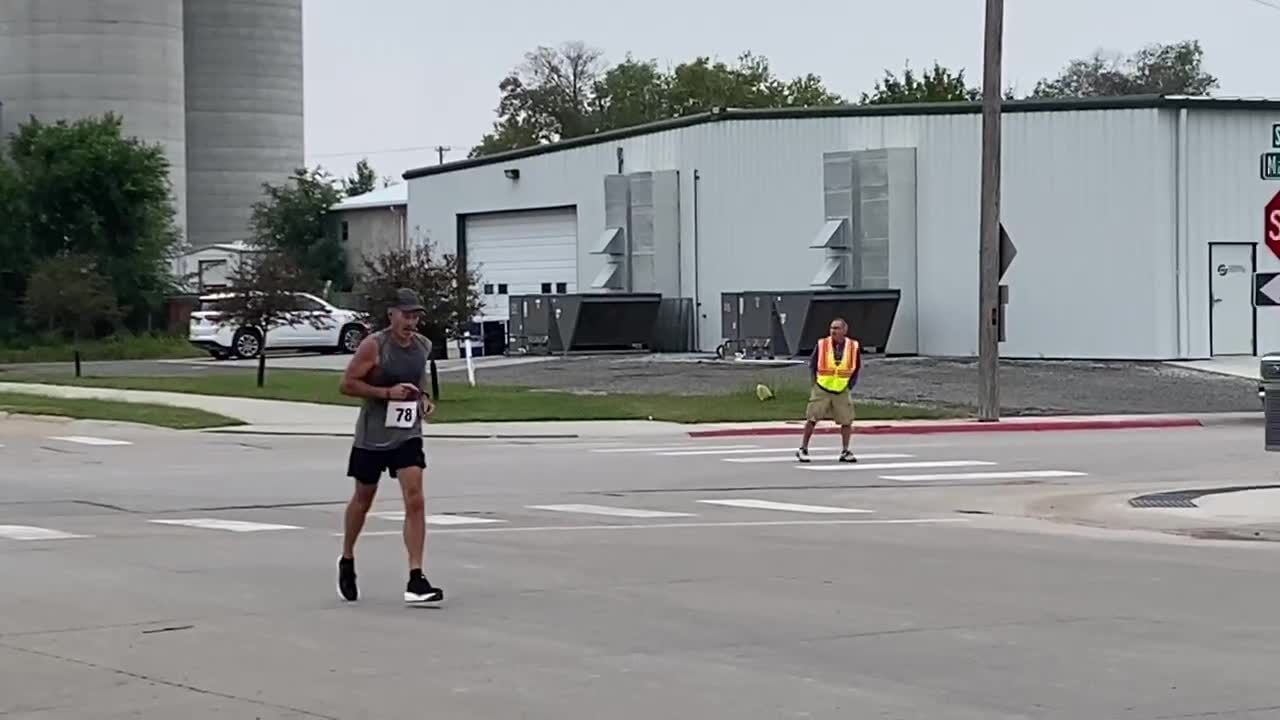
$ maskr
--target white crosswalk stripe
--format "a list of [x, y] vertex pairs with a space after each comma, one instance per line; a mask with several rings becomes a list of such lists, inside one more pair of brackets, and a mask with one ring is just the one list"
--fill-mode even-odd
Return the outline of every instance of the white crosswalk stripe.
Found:
[[702, 447], [698, 449], [688, 449], [672, 451], [659, 451], [654, 454], [666, 457], [686, 457], [720, 455], [739, 455], [762, 454], [795, 453], [795, 448], [762, 448], [750, 446], [745, 447], [721, 449]]
[[88, 436], [53, 436], [48, 439], [91, 446], [126, 446], [134, 444], [128, 441]]
[[[427, 516], [426, 521], [428, 525], [470, 525], [504, 523], [505, 520], [458, 515], [444, 514], [433, 514]], [[404, 511], [382, 511], [369, 513], [371, 517], [392, 521], [403, 521], [405, 517]]]
[[1075, 477], [1086, 476], [1085, 472], [1051, 470], [983, 472], [926, 474], [888, 475], [880, 475], [881, 479], [905, 482], [963, 480], [1037, 479]]
[[708, 446], [689, 445], [636, 447], [592, 449], [591, 453], [604, 454], [631, 454], [654, 453], [700, 450], [705, 451], [745, 450], [758, 447], [757, 445], [743, 444], [736, 445]]
[[68, 539], [79, 539], [93, 537], [89, 535], [75, 534], [46, 528], [21, 525], [0, 525], [0, 539], [20, 541], [57, 540]]
[[[721, 458], [722, 462], [741, 464], [788, 463], [797, 463], [793, 450], [789, 450], [792, 455], [785, 457], [771, 457]], [[898, 453], [868, 453], [855, 455], [860, 460], [876, 460], [905, 459], [914, 457], [914, 455]], [[828, 455], [811, 455], [810, 460], [815, 461], [834, 461], [838, 459], [839, 453]]]
[[228, 531], [239, 533], [302, 529], [300, 526], [207, 518], [192, 518], [188, 519], [176, 519], [150, 520], [149, 522], [154, 524], [191, 527], [204, 529]]
[[559, 504], [557, 505], [542, 505], [528, 506], [529, 509], [568, 513], [575, 513], [621, 517], [642, 518], [692, 517], [697, 515], [690, 513], [658, 511], [584, 504]]
[[992, 466], [998, 463], [984, 461], [958, 460], [952, 461], [919, 461], [895, 463], [866, 463], [822, 465], [797, 465], [805, 470], [816, 471], [831, 471], [888, 470], [918, 468], [939, 468], [962, 467]]
[[699, 500], [700, 503], [740, 508], [772, 510], [819, 514], [833, 514], [870, 513], [874, 511], [864, 509], [798, 504], [754, 499], [711, 499], [707, 500]]

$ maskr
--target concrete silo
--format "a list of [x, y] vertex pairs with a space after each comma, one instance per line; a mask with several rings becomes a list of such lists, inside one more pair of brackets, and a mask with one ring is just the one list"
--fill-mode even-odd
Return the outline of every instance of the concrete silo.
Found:
[[302, 0], [185, 0], [185, 79], [187, 158], [189, 198], [187, 238], [193, 247], [242, 240], [247, 236], [251, 205], [261, 197], [262, 182], [279, 183], [304, 162], [302, 15]]
[[123, 117], [125, 133], [164, 146], [171, 164], [171, 176], [179, 225], [185, 224], [186, 174], [183, 55], [183, 0], [0, 0], [0, 130], [6, 136], [33, 116], [43, 121], [72, 120], [113, 111]]

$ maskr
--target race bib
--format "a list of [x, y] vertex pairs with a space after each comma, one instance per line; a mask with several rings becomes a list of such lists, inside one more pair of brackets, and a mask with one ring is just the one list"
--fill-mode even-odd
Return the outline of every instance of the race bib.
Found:
[[388, 401], [385, 422], [385, 427], [406, 429], [411, 428], [419, 421], [418, 413], [419, 405], [418, 401]]

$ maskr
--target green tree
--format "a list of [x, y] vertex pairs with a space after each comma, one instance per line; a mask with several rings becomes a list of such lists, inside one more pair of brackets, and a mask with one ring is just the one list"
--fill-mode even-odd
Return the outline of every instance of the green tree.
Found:
[[380, 329], [389, 323], [385, 310], [393, 302], [397, 288], [409, 287], [418, 293], [425, 308], [420, 331], [442, 350], [447, 336], [459, 336], [461, 332], [481, 310], [483, 298], [480, 292], [480, 277], [476, 269], [464, 267], [460, 258], [453, 254], [438, 254], [433, 244], [420, 238], [409, 248], [388, 250], [364, 261], [365, 267], [362, 276], [362, 288], [366, 296], [373, 323]]
[[5, 252], [3, 265], [14, 275], [6, 276], [6, 294], [21, 296], [25, 291], [25, 278], [42, 260], [63, 255], [89, 255], [109, 283], [126, 319], [136, 328], [173, 288], [172, 257], [180, 234], [174, 222], [168, 161], [161, 146], [123, 135], [121, 117], [109, 114], [102, 117], [47, 124], [33, 119], [20, 127], [8, 143], [12, 167], [0, 173], [0, 204], [5, 212], [0, 247]]
[[865, 105], [900, 104], [964, 101], [975, 101], [981, 98], [981, 90], [967, 85], [964, 68], [954, 72], [935, 61], [933, 65], [918, 76], [908, 63], [904, 68], [900, 79], [891, 71], [885, 70], [883, 79], [877, 82], [871, 93], [862, 93], [861, 103]]
[[707, 111], [715, 107], [740, 108], [770, 108], [833, 105], [843, 103], [842, 97], [826, 90], [820, 78], [811, 74], [788, 81], [783, 81], [775, 76], [766, 58], [747, 52], [739, 56], [735, 65], [700, 57], [676, 66], [671, 74], [669, 97], [670, 115], [676, 117]]
[[1056, 78], [1040, 80], [1031, 95], [1040, 98], [1088, 97], [1107, 97], [1149, 94], [1206, 96], [1218, 87], [1218, 79], [1203, 69], [1204, 53], [1199, 41], [1192, 40], [1168, 44], [1149, 45], [1128, 57], [1098, 51], [1088, 58], [1071, 61]]
[[469, 154], [475, 157], [706, 111], [714, 107], [758, 108], [833, 105], [844, 101], [826, 89], [819, 77], [811, 74], [784, 81], [774, 75], [766, 58], [747, 52], [732, 65], [703, 56], [676, 66], [669, 72], [662, 71], [654, 60], [642, 61], [629, 57], [623, 62], [605, 69], [599, 51], [576, 42], [555, 49], [541, 47], [525, 56], [525, 62], [500, 83], [501, 96], [493, 129]]
[[284, 253], [301, 271], [300, 283], [306, 286], [318, 286], [330, 281], [339, 290], [350, 288], [345, 253], [341, 240], [328, 220], [329, 209], [343, 198], [343, 194], [329, 174], [320, 168], [312, 169], [298, 168], [287, 181], [278, 185], [263, 183], [264, 197], [253, 206], [250, 224], [252, 235], [249, 242], [262, 251]]
[[360, 160], [356, 165], [354, 174], [343, 181], [343, 192], [349, 197], [368, 193], [378, 188], [378, 177], [367, 158]]
[[629, 57], [624, 61], [610, 68], [596, 81], [591, 102], [591, 111], [598, 128], [623, 128], [661, 120], [670, 117], [669, 99], [670, 78], [658, 68], [656, 61], [638, 61]]
[[[238, 350], [242, 347], [256, 347], [258, 361], [257, 387], [264, 387], [266, 370], [265, 337], [271, 330], [283, 327], [297, 327], [305, 324], [317, 329], [322, 328], [328, 317], [323, 311], [300, 310], [294, 296], [306, 279], [306, 271], [288, 254], [275, 249], [259, 253], [247, 254], [231, 272], [229, 280], [234, 291], [227, 298], [218, 301], [218, 309], [222, 316], [220, 321], [238, 329], [232, 341]], [[240, 345], [246, 338], [251, 345]]]
[[30, 324], [48, 332], [69, 335], [76, 344], [83, 338], [92, 337], [99, 323], [117, 323], [121, 314], [109, 279], [98, 271], [96, 258], [82, 254], [69, 254], [43, 259], [28, 279], [23, 306]]

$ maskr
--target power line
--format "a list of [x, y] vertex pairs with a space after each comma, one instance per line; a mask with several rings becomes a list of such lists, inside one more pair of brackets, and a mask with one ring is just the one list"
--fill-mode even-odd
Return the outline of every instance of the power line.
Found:
[[[374, 150], [324, 153], [308, 153], [309, 156], [314, 158], [368, 156], [405, 152], [422, 151], [426, 151], [439, 152], [440, 145], [426, 145], [424, 146], [412, 146]], [[453, 149], [446, 145], [445, 149]]]

